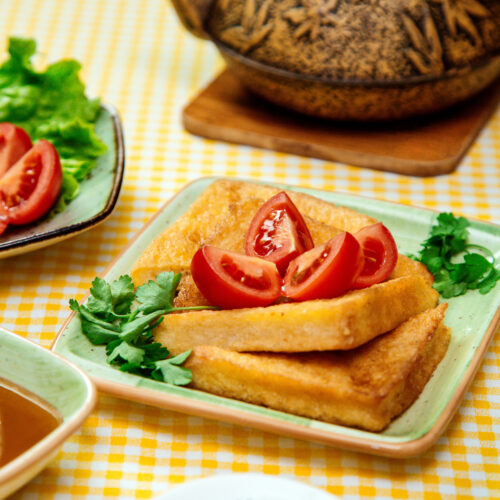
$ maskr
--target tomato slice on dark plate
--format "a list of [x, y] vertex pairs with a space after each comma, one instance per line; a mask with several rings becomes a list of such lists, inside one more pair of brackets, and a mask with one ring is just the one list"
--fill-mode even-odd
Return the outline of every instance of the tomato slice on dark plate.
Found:
[[365, 258], [363, 268], [353, 285], [354, 288], [364, 288], [383, 281], [387, 279], [395, 268], [398, 258], [398, 252], [396, 244], [392, 235], [388, 229], [381, 223], [377, 223], [362, 229], [354, 235], [362, 247]]
[[0, 203], [0, 235], [3, 233], [8, 226], [8, 220], [7, 213], [3, 206]]
[[32, 148], [7, 171], [0, 179], [0, 203], [7, 215], [8, 223], [17, 225], [30, 223], [45, 214], [52, 206], [56, 200], [62, 186], [62, 171], [58, 154], [55, 148], [47, 141], [41, 140]]
[[32, 142], [28, 134], [22, 129], [8, 122], [0, 123], [0, 177], [24, 155], [28, 150], [32, 148]]
[[206, 246], [199, 249], [192, 259], [191, 270], [193, 278], [200, 292], [213, 304], [226, 309], [265, 306], [274, 302], [281, 294], [281, 278], [275, 264], [261, 259], [235, 253], [210, 246]]
[[302, 216], [292, 201], [285, 192], [280, 192], [268, 200], [257, 212], [251, 222], [246, 238], [245, 251], [247, 255], [264, 259], [275, 263], [281, 275], [285, 273], [289, 263], [298, 256], [314, 246], [310, 232]]
[[352, 234], [345, 232], [336, 236], [323, 245], [314, 248], [302, 254], [291, 262], [284, 278], [283, 291], [285, 296], [299, 301], [337, 297], [351, 288], [354, 281], [360, 272], [364, 263], [361, 247], [357, 240]]

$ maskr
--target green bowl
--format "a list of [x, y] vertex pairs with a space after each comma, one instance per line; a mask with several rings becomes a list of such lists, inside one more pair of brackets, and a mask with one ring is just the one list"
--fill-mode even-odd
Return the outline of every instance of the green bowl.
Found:
[[33, 394], [53, 406], [62, 418], [60, 425], [39, 442], [10, 462], [0, 468], [0, 498], [6, 497], [34, 477], [55, 455], [65, 440], [77, 430], [92, 410], [96, 399], [96, 392], [93, 384], [81, 370], [58, 355], [20, 336], [0, 328], [0, 377]]

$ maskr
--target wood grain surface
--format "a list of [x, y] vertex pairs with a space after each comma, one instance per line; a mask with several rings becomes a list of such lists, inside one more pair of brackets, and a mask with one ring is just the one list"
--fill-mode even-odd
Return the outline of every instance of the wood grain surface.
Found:
[[227, 69], [217, 77], [186, 106], [183, 112], [183, 124], [189, 132], [211, 139], [247, 145], [299, 155], [414, 176], [432, 176], [450, 173], [459, 165], [460, 161], [496, 108], [500, 99], [500, 82], [498, 81], [476, 97], [445, 112], [420, 118], [415, 120], [384, 123], [347, 123], [328, 121], [297, 114], [271, 104], [248, 92]]

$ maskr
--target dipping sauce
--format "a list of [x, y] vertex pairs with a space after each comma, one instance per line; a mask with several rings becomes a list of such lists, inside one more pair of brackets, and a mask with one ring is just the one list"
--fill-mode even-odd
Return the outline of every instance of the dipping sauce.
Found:
[[0, 379], [0, 467], [6, 464], [31, 447], [46, 436], [60, 424], [62, 419], [55, 408], [45, 401], [4, 379]]

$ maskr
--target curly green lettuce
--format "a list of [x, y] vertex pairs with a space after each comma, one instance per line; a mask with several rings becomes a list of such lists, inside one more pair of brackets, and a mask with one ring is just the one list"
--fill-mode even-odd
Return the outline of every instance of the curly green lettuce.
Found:
[[80, 63], [74, 60], [62, 60], [49, 65], [42, 71], [35, 70], [32, 63], [32, 57], [36, 51], [36, 42], [32, 39], [17, 38], [13, 37], [9, 39], [8, 48], [9, 58], [0, 65], [0, 121], [12, 122], [27, 131], [34, 143], [40, 139], [46, 139], [54, 145], [59, 154], [63, 171], [63, 184], [61, 193], [55, 207], [55, 212], [60, 212], [65, 208], [66, 204], [78, 195], [80, 182], [87, 177], [96, 164], [99, 157], [106, 152], [106, 146], [95, 133], [95, 125], [100, 109], [100, 100], [86, 98], [84, 85], [79, 78]]

